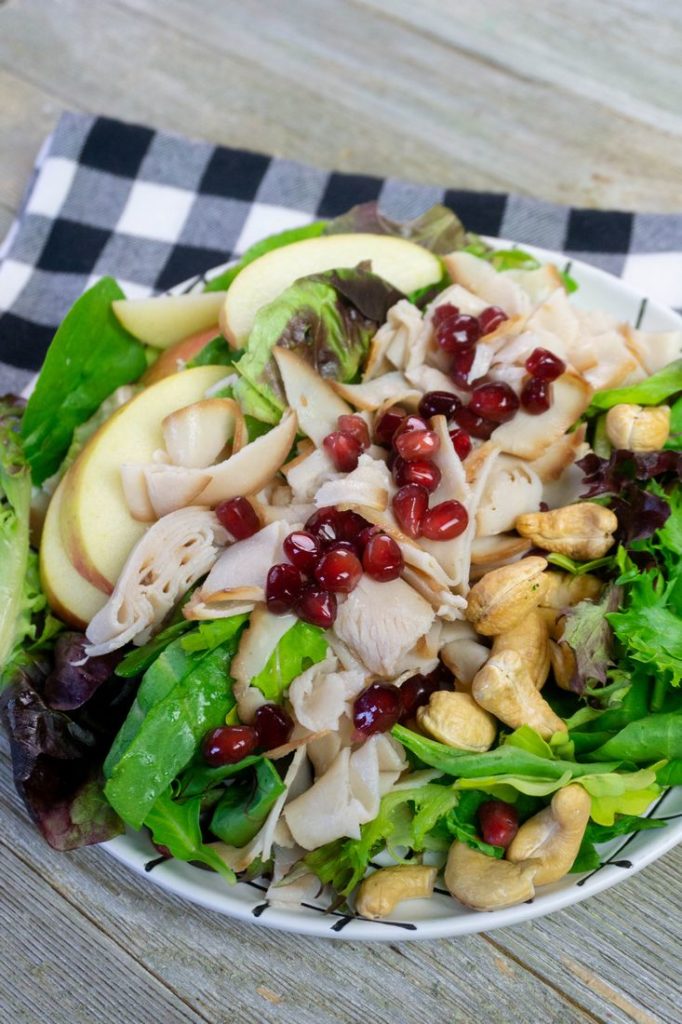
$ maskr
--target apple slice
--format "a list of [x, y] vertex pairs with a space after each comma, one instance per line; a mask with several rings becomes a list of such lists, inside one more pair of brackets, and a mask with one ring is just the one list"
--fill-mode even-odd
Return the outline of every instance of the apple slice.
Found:
[[157, 382], [163, 378], [179, 372], [185, 368], [185, 364], [201, 352], [205, 346], [220, 333], [217, 323], [207, 329], [193, 334], [161, 352], [156, 360], [145, 372], [141, 379], [141, 383], [147, 386]]
[[235, 348], [242, 347], [251, 331], [256, 314], [261, 307], [272, 301], [299, 278], [337, 268], [352, 268], [364, 261], [371, 261], [373, 271], [406, 294], [438, 282], [442, 276], [441, 262], [435, 255], [418, 245], [398, 237], [359, 233], [309, 238], [269, 252], [245, 267], [230, 285], [220, 316], [220, 322], [224, 334]]
[[162, 423], [165, 446], [172, 463], [178, 466], [200, 468], [215, 464], [230, 439], [232, 441], [232, 453], [240, 450], [249, 439], [240, 406], [232, 399], [218, 397], [205, 399], [170, 414]]
[[217, 324], [219, 313], [226, 296], [226, 292], [205, 292], [174, 296], [163, 296], [151, 298], [114, 300], [111, 307], [122, 326], [142, 342], [161, 349], [166, 349], [191, 335]]
[[63, 542], [71, 562], [80, 574], [104, 593], [110, 594], [130, 551], [145, 531], [145, 526], [132, 517], [125, 499], [120, 468], [127, 464], [151, 463], [156, 450], [163, 448], [162, 422], [169, 414], [202, 398], [208, 388], [224, 375], [224, 366], [206, 366], [183, 371], [148, 387], [119, 410], [92, 436], [65, 477], [60, 519]]
[[65, 487], [62, 480], [50, 501], [42, 533], [40, 549], [40, 573], [42, 588], [53, 611], [68, 624], [83, 631], [94, 616], [106, 603], [107, 597], [79, 574], [70, 561], [61, 537], [60, 516]]

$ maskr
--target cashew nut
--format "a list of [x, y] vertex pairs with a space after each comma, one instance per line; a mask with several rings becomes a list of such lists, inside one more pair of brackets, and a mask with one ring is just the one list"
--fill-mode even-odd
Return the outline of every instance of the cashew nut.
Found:
[[450, 848], [444, 875], [446, 885], [451, 894], [464, 905], [477, 910], [493, 910], [502, 909], [532, 899], [535, 893], [534, 878], [537, 867], [532, 861], [516, 864], [489, 856], [473, 849], [463, 842], [455, 841]]
[[550, 640], [550, 660], [555, 681], [560, 688], [568, 691], [572, 690], [572, 682], [576, 675], [577, 665], [575, 653], [568, 644]]
[[428, 705], [420, 707], [417, 711], [417, 722], [425, 732], [446, 745], [464, 750], [475, 751], [487, 751], [493, 745], [497, 734], [497, 724], [493, 716], [479, 706], [469, 693], [463, 692], [437, 691], [431, 695]]
[[557, 731], [566, 731], [566, 725], [554, 712], [537, 689], [520, 655], [515, 650], [507, 650], [497, 655], [493, 655], [475, 677], [472, 687], [472, 695], [476, 702], [513, 730], [527, 724], [537, 731], [543, 738], [548, 739]]
[[405, 900], [432, 897], [437, 872], [436, 868], [423, 865], [406, 865], [379, 869], [364, 879], [359, 888], [355, 904], [357, 913], [369, 919], [380, 919], [390, 914], [397, 904]]
[[537, 608], [530, 611], [521, 623], [512, 629], [495, 637], [492, 648], [492, 655], [496, 656], [505, 651], [514, 651], [522, 658], [537, 690], [541, 690], [548, 676], [550, 664], [549, 642], [549, 625], [547, 616], [541, 609]]
[[568, 573], [550, 571], [545, 574], [546, 583], [540, 604], [541, 608], [553, 609], [559, 612], [573, 606], [583, 600], [596, 600], [600, 594], [603, 586], [602, 582], [595, 576], [589, 574], [575, 575]]
[[619, 404], [609, 410], [606, 417], [606, 435], [615, 449], [628, 449], [634, 451], [653, 451], [662, 448], [668, 439], [670, 427], [670, 410], [669, 406], [645, 407], [633, 404]]
[[599, 559], [610, 549], [614, 542], [613, 534], [619, 524], [615, 514], [605, 507], [589, 502], [582, 502], [546, 512], [530, 513], [517, 517], [515, 524], [517, 532], [530, 539], [534, 545], [548, 551], [560, 553], [579, 560]]
[[531, 556], [514, 563], [497, 568], [485, 574], [469, 591], [466, 617], [480, 634], [494, 636], [512, 629], [522, 621], [529, 611], [539, 604], [543, 596], [545, 583], [543, 573], [548, 564], [543, 557]]
[[513, 863], [522, 864], [532, 857], [538, 864], [535, 882], [539, 885], [550, 883], [562, 878], [571, 868], [580, 847], [590, 815], [591, 807], [591, 797], [581, 785], [574, 783], [556, 792], [549, 806], [529, 819], [522, 825], [506, 852], [507, 859]]

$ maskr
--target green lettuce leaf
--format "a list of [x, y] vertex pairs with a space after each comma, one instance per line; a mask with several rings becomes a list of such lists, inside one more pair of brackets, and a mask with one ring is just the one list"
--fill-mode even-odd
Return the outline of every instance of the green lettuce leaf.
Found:
[[139, 828], [155, 801], [196, 754], [202, 738], [207, 731], [224, 723], [227, 714], [235, 704], [229, 668], [238, 645], [240, 632], [247, 620], [247, 615], [201, 625], [197, 633], [210, 626], [202, 649], [189, 651], [184, 648], [185, 636], [174, 640], [145, 673], [134, 703], [105, 761], [104, 769], [107, 780], [105, 791], [107, 798], [123, 819], [135, 828]]
[[214, 810], [210, 825], [211, 832], [230, 846], [241, 848], [251, 841], [261, 828], [277, 799], [286, 789], [272, 761], [266, 758], [260, 758], [252, 769], [242, 773], [226, 790]]
[[682, 565], [678, 562], [678, 574], [668, 581], [658, 569], [642, 572], [630, 580], [626, 588], [626, 603], [624, 608], [607, 616], [628, 662], [643, 666], [650, 675], [658, 678], [663, 685], [679, 686], [682, 681], [682, 589], [679, 582]]
[[641, 382], [632, 385], [600, 391], [594, 395], [586, 414], [589, 417], [602, 410], [607, 410], [620, 403], [647, 405], [659, 405], [682, 390], [682, 358], [674, 361]]
[[682, 706], [678, 711], [650, 714], [640, 720], [631, 722], [604, 743], [590, 753], [590, 758], [596, 760], [621, 760], [638, 764], [666, 760], [682, 759]]
[[566, 644], [573, 652], [576, 667], [575, 676], [571, 681], [571, 688], [577, 693], [581, 694], [592, 680], [604, 685], [607, 681], [607, 672], [613, 664], [613, 631], [608, 618], [608, 613], [613, 612], [618, 608], [622, 594], [621, 588], [613, 586], [607, 586], [598, 602], [584, 600], [567, 610], [563, 618], [564, 625], [561, 644]]
[[280, 232], [259, 241], [250, 246], [236, 264], [210, 280], [203, 291], [220, 291], [228, 289], [232, 282], [249, 263], [271, 251], [308, 238], [318, 237], [324, 232], [327, 221], [317, 221], [310, 224]]
[[219, 786], [227, 780], [247, 769], [258, 765], [263, 758], [259, 755], [250, 755], [235, 764], [228, 764], [217, 767], [208, 766], [201, 753], [197, 753], [192, 761], [174, 783], [174, 798], [181, 800], [205, 794]]
[[626, 835], [645, 830], [650, 830], [665, 827], [666, 822], [650, 818], [646, 818], [635, 815], [618, 815], [610, 825], [604, 825], [589, 821], [578, 853], [570, 872], [579, 873], [594, 870], [602, 864], [601, 856], [596, 847], [620, 836]]
[[14, 651], [24, 640], [33, 636], [32, 616], [46, 606], [38, 580], [36, 559], [29, 556], [29, 516], [31, 496], [31, 476], [19, 434], [23, 405], [20, 401], [7, 396], [0, 400], [0, 671], [8, 663]]
[[147, 367], [144, 347], [122, 327], [112, 310], [112, 301], [126, 297], [113, 279], [105, 277], [86, 292], [72, 307], [54, 336], [34, 390], [28, 402], [22, 423], [22, 437], [34, 484], [39, 485], [55, 473], [68, 450], [76, 427], [88, 420], [115, 389], [138, 378]]
[[[299, 279], [274, 300], [258, 311], [242, 358], [235, 365], [235, 369], [262, 398], [280, 414], [287, 405], [278, 369], [271, 354], [276, 344], [296, 352], [324, 378], [350, 381], [356, 376], [368, 351], [371, 338], [380, 324], [384, 322], [388, 309], [403, 296], [400, 292], [368, 269], [360, 267], [334, 270]], [[251, 405], [246, 411], [260, 419], [267, 418]]]
[[[363, 878], [371, 860], [393, 840], [393, 845], [406, 846], [418, 852], [426, 848], [429, 836], [437, 825], [457, 804], [458, 796], [451, 787], [431, 782], [414, 787], [387, 794], [382, 798], [378, 815], [375, 819], [362, 827], [360, 840], [339, 839], [307, 854], [303, 862], [323, 883], [331, 885], [340, 895], [347, 896]], [[444, 838], [435, 845], [446, 850], [452, 839], [446, 831]]]
[[201, 799], [197, 798], [181, 803], [173, 801], [170, 789], [166, 789], [156, 799], [152, 807], [148, 810], [144, 823], [151, 831], [154, 843], [160, 846], [165, 846], [177, 860], [203, 863], [218, 872], [230, 883], [234, 883], [236, 878], [234, 873], [211, 845], [203, 843], [200, 824]]
[[326, 658], [328, 648], [324, 630], [299, 620], [281, 639], [262, 671], [251, 680], [251, 684], [259, 689], [268, 700], [275, 703], [280, 702], [290, 683], [306, 669]]
[[199, 353], [186, 363], [186, 368], [188, 369], [200, 366], [209, 365], [219, 365], [232, 366], [237, 359], [242, 355], [241, 351], [233, 349], [227, 342], [223, 336], [219, 335], [202, 348]]

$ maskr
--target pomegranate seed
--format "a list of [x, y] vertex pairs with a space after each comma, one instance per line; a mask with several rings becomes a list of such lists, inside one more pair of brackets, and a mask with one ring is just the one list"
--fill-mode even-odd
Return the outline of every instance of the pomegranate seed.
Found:
[[312, 583], [303, 590], [295, 606], [295, 611], [299, 618], [311, 624], [326, 629], [330, 628], [336, 619], [337, 609], [337, 602], [334, 594]]
[[408, 414], [402, 421], [398, 429], [393, 437], [393, 443], [395, 446], [398, 436], [405, 433], [416, 432], [420, 432], [429, 430], [429, 425], [425, 419], [415, 414]]
[[236, 763], [252, 753], [258, 745], [259, 738], [256, 729], [250, 726], [240, 725], [236, 726], [220, 726], [209, 731], [204, 737], [202, 743], [202, 753], [205, 761], [213, 767]]
[[459, 308], [449, 303], [442, 303], [433, 311], [432, 320], [435, 327], [449, 319], [458, 316], [460, 312]]
[[481, 330], [481, 334], [484, 335], [491, 333], [502, 323], [508, 319], [507, 314], [499, 307], [495, 306], [491, 306], [486, 308], [479, 314], [478, 319]]
[[307, 573], [312, 571], [319, 558], [321, 551], [321, 544], [317, 537], [307, 531], [294, 531], [286, 537], [283, 543], [283, 548], [287, 557], [294, 566], [302, 572]]
[[539, 415], [549, 410], [551, 403], [551, 386], [549, 381], [536, 377], [531, 377], [523, 386], [521, 393], [521, 403], [526, 412], [532, 415]]
[[466, 431], [469, 435], [481, 440], [488, 440], [498, 424], [480, 417], [467, 407], [462, 407], [455, 415], [455, 420], [460, 427]]
[[337, 420], [338, 430], [342, 433], [349, 435], [354, 438], [363, 451], [370, 447], [371, 442], [370, 438], [369, 429], [366, 423], [360, 416], [354, 415], [340, 415]]
[[353, 550], [348, 550], [339, 543], [326, 550], [315, 567], [314, 575], [319, 584], [327, 590], [337, 593], [350, 593], [358, 583], [362, 575], [362, 565]]
[[401, 406], [393, 406], [381, 415], [375, 423], [374, 431], [376, 443], [380, 445], [389, 446], [396, 431], [408, 414]]
[[350, 472], [356, 468], [362, 449], [360, 445], [354, 437], [341, 431], [336, 431], [327, 435], [323, 440], [322, 444], [332, 460], [336, 469], [341, 472]]
[[374, 579], [381, 582], [387, 582], [398, 578], [403, 568], [404, 563], [402, 554], [398, 545], [392, 538], [383, 533], [377, 533], [370, 537], [365, 547], [362, 560], [363, 569]]
[[511, 843], [519, 829], [518, 814], [514, 806], [501, 800], [488, 800], [480, 805], [478, 811], [478, 818], [483, 841], [492, 845], [500, 846], [506, 849]]
[[311, 515], [305, 524], [305, 529], [316, 537], [323, 546], [341, 539], [341, 515], [335, 507], [326, 505]]
[[451, 373], [454, 384], [464, 390], [470, 390], [470, 386], [468, 377], [474, 361], [476, 351], [472, 348], [453, 353], [451, 368]]
[[371, 538], [383, 532], [378, 525], [369, 525], [358, 535], [357, 542], [357, 547], [363, 552]]
[[478, 340], [481, 333], [479, 323], [475, 317], [463, 313], [457, 316], [446, 319], [436, 327], [436, 341], [443, 350], [453, 353], [462, 348], [472, 348]]
[[472, 442], [470, 436], [462, 428], [456, 428], [450, 431], [449, 435], [456, 453], [461, 460], [465, 460], [472, 448]]
[[300, 572], [295, 566], [287, 563], [282, 563], [272, 566], [268, 573], [265, 590], [267, 607], [273, 614], [282, 615], [291, 611], [302, 590], [303, 582]]
[[420, 401], [418, 409], [420, 415], [427, 420], [436, 415], [442, 415], [451, 420], [455, 411], [461, 405], [460, 401], [456, 395], [450, 392], [442, 391], [432, 391], [425, 394]]
[[411, 431], [399, 432], [395, 439], [395, 446], [399, 455], [408, 461], [433, 458], [440, 448], [440, 441], [438, 435], [432, 430], [415, 430]]
[[249, 501], [244, 497], [239, 496], [219, 503], [215, 509], [215, 513], [222, 526], [237, 540], [242, 540], [252, 536], [262, 528], [258, 515]]
[[357, 544], [360, 533], [371, 524], [359, 514], [350, 510], [339, 513], [339, 535], [343, 540], [351, 543], [354, 548]]
[[428, 676], [418, 674], [406, 680], [400, 689], [402, 708], [401, 720], [406, 720], [413, 717], [418, 707], [426, 705], [429, 701], [431, 694], [438, 689], [438, 682]]
[[373, 683], [357, 697], [353, 706], [353, 721], [360, 738], [387, 731], [393, 727], [399, 720], [401, 712], [400, 690], [395, 686], [378, 683]]
[[426, 488], [429, 493], [435, 491], [441, 481], [441, 473], [439, 469], [434, 463], [420, 460], [408, 461], [399, 457], [394, 466], [394, 474], [396, 482], [400, 487], [410, 484], [418, 484]]
[[294, 724], [290, 715], [282, 706], [274, 703], [267, 703], [258, 708], [255, 713], [254, 726], [258, 735], [259, 746], [266, 751], [274, 749], [287, 742], [293, 730]]
[[511, 419], [519, 408], [519, 398], [509, 385], [503, 382], [482, 383], [474, 387], [468, 408], [472, 412], [496, 423], [504, 423]]
[[421, 532], [421, 524], [428, 507], [429, 496], [427, 491], [423, 486], [416, 484], [409, 484], [400, 488], [393, 497], [392, 504], [394, 513], [402, 530], [409, 536], [413, 538], [419, 537]]
[[463, 533], [469, 523], [469, 517], [466, 509], [458, 500], [449, 500], [440, 503], [427, 510], [422, 520], [421, 529], [422, 536], [435, 541], [443, 541], [452, 539]]
[[548, 381], [553, 381], [566, 371], [566, 366], [565, 362], [548, 350], [541, 347], [536, 347], [525, 362], [525, 366], [528, 371], [533, 377], [542, 379]]

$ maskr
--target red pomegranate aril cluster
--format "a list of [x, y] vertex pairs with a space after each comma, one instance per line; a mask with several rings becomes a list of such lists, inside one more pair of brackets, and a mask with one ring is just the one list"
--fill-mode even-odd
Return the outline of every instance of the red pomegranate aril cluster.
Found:
[[470, 437], [465, 430], [458, 428], [454, 428], [449, 433], [450, 438], [456, 453], [462, 462], [468, 456], [472, 448], [472, 442]]
[[434, 463], [424, 460], [407, 461], [399, 457], [394, 463], [393, 470], [396, 483], [401, 487], [411, 484], [417, 484], [422, 486], [430, 493], [436, 490], [441, 480], [441, 473], [439, 469]]
[[397, 543], [386, 534], [379, 532], [369, 536], [365, 545], [362, 557], [362, 566], [365, 572], [372, 578], [380, 582], [388, 582], [398, 578], [404, 566], [403, 556]]
[[483, 841], [492, 845], [507, 848], [511, 843], [519, 829], [518, 813], [513, 805], [500, 800], [489, 800], [481, 804], [478, 810], [478, 819]]
[[374, 427], [375, 440], [377, 444], [387, 447], [390, 445], [396, 432], [402, 425], [407, 416], [407, 412], [401, 406], [393, 406], [384, 412], [377, 421]]
[[529, 374], [533, 377], [542, 379], [548, 381], [553, 381], [563, 374], [566, 369], [566, 364], [560, 358], [550, 351], [543, 348], [539, 347], [534, 349], [530, 356], [526, 359], [525, 366]]
[[449, 420], [453, 418], [454, 414], [461, 404], [457, 396], [453, 393], [445, 391], [432, 391], [426, 393], [420, 401], [418, 409], [420, 415], [427, 420], [436, 415], [443, 415]]
[[256, 729], [247, 725], [236, 725], [232, 726], [220, 726], [209, 731], [204, 737], [202, 743], [202, 754], [206, 762], [213, 767], [220, 767], [224, 765], [237, 763], [255, 751], [259, 744], [259, 735]]
[[396, 686], [379, 683], [375, 683], [366, 688], [356, 699], [353, 706], [353, 720], [357, 738], [365, 738], [377, 733], [389, 731], [399, 720], [402, 710], [400, 691]]
[[513, 417], [519, 408], [519, 398], [510, 386], [504, 382], [490, 382], [480, 384], [474, 387], [467, 407], [469, 411], [496, 424], [505, 423]]
[[304, 582], [300, 572], [294, 565], [287, 563], [280, 563], [272, 566], [267, 575], [265, 592], [267, 608], [274, 614], [280, 615], [290, 613], [302, 592]]
[[438, 680], [430, 676], [425, 676], [420, 673], [406, 680], [400, 688], [400, 692], [402, 708], [401, 720], [406, 721], [413, 717], [418, 708], [427, 704], [432, 694], [438, 690], [439, 686]]
[[429, 505], [429, 493], [424, 487], [418, 484], [409, 484], [399, 488], [392, 500], [392, 509], [403, 532], [410, 537], [415, 539], [420, 536], [422, 522]]
[[294, 606], [294, 611], [300, 619], [323, 629], [329, 629], [335, 622], [337, 611], [337, 602], [335, 594], [314, 584], [308, 584], [302, 591]]
[[291, 563], [303, 573], [312, 572], [321, 554], [321, 545], [319, 539], [309, 531], [294, 531], [286, 537], [283, 543], [284, 552]]
[[342, 539], [341, 534], [341, 515], [334, 506], [324, 506], [311, 515], [305, 524], [305, 530], [315, 536], [323, 547], [326, 545]]
[[473, 365], [475, 355], [475, 351], [472, 347], [471, 349], [456, 352], [453, 356], [451, 364], [451, 374], [454, 384], [462, 390], [471, 390], [471, 385], [469, 379], [469, 374]]
[[447, 500], [436, 505], [426, 511], [421, 523], [421, 535], [429, 540], [442, 541], [453, 539], [460, 535], [466, 530], [469, 520], [468, 514], [464, 506], [458, 500]]
[[368, 425], [359, 415], [339, 415], [337, 422], [338, 430], [342, 433], [352, 436], [357, 442], [363, 451], [370, 447], [371, 442]]
[[522, 387], [520, 399], [522, 406], [526, 412], [532, 415], [539, 415], [548, 411], [551, 405], [551, 385], [549, 381], [538, 377], [530, 377]]
[[320, 586], [333, 593], [349, 593], [354, 589], [362, 575], [362, 565], [349, 542], [341, 542], [328, 548], [316, 564], [314, 570], [314, 576]]
[[488, 440], [497, 424], [478, 415], [467, 407], [461, 407], [455, 415], [455, 422], [468, 434], [472, 437], [482, 440]]
[[288, 712], [280, 705], [273, 703], [266, 703], [256, 710], [254, 720], [254, 727], [258, 735], [258, 745], [265, 751], [272, 750], [285, 744], [289, 739], [294, 727], [294, 723]]
[[261, 523], [257, 514], [251, 503], [244, 496], [240, 496], [221, 502], [215, 507], [215, 514], [221, 524], [237, 541], [246, 539], [252, 536], [261, 529]]
[[352, 472], [357, 466], [362, 449], [355, 437], [341, 431], [334, 431], [326, 436], [322, 443], [325, 450], [330, 457], [336, 469], [341, 472]]
[[478, 319], [481, 330], [481, 335], [484, 336], [493, 332], [504, 322], [508, 319], [507, 314], [499, 307], [495, 306], [491, 306], [486, 308], [478, 315]]
[[440, 445], [439, 436], [431, 429], [416, 430], [409, 430], [399, 431], [395, 438], [395, 447], [398, 454], [407, 461], [421, 460], [433, 458], [438, 452]]

